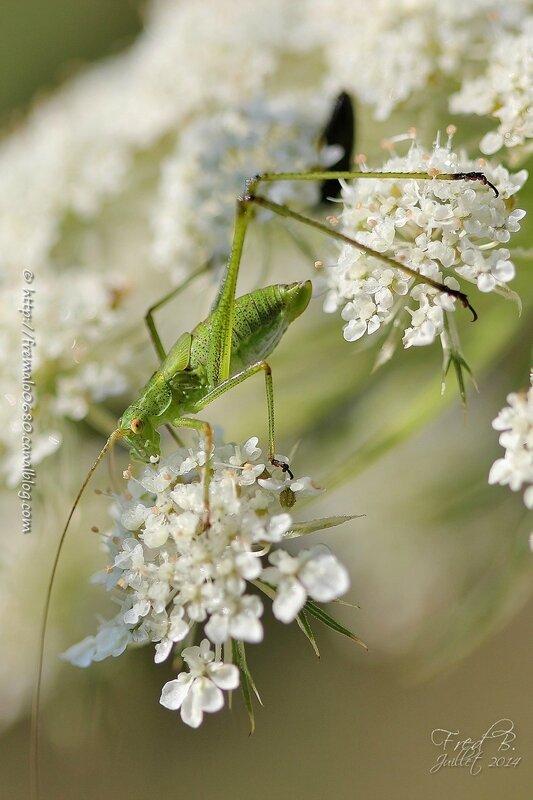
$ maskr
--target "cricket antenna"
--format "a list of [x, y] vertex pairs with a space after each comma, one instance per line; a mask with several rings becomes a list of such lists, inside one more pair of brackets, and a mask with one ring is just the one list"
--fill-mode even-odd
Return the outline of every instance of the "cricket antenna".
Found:
[[42, 678], [46, 632], [53, 586], [59, 560], [71, 520], [85, 489], [102, 458], [114, 443], [123, 433], [117, 428], [109, 437], [88, 473], [75, 499], [60, 537], [53, 563], [49, 581], [47, 587], [38, 642], [38, 655], [31, 710], [30, 761], [30, 795], [33, 800], [38, 800], [39, 794], [39, 737], [40, 709]]

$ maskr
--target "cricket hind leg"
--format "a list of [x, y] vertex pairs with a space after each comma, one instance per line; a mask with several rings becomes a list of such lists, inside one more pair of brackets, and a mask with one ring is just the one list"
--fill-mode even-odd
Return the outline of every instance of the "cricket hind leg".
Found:
[[[371, 256], [400, 271], [419, 283], [428, 285], [440, 292], [455, 298], [466, 308], [470, 310], [473, 316], [473, 321], [477, 320], [477, 313], [469, 301], [466, 293], [448, 286], [420, 273], [404, 264], [359, 242], [355, 239], [344, 234], [312, 218], [294, 211], [285, 205], [276, 203], [261, 195], [250, 194], [243, 200], [249, 203], [264, 207], [281, 216], [292, 219], [300, 223], [313, 228], [337, 240], [356, 248], [366, 255]], [[405, 177], [406, 173], [401, 173], [401, 177]]]
[[323, 170], [303, 173], [267, 173], [253, 177], [246, 183], [246, 195], [238, 197], [232, 248], [212, 314], [211, 336], [207, 361], [207, 375], [212, 386], [217, 386], [229, 378], [234, 310], [236, 287], [247, 228], [251, 218], [251, 207], [255, 204], [269, 209], [276, 214], [292, 219], [358, 249], [367, 255], [374, 257], [418, 282], [431, 286], [441, 293], [453, 297], [470, 310], [475, 322], [477, 314], [464, 292], [449, 287], [422, 274], [391, 257], [374, 250], [352, 238], [314, 219], [291, 210], [288, 206], [276, 203], [256, 193], [260, 182], [311, 180], [316, 181], [351, 179], [382, 179], [468, 181], [477, 181], [491, 188], [497, 196], [498, 191], [482, 172], [438, 174], [399, 172], [368, 172]]
[[312, 218], [293, 211], [287, 206], [276, 203], [256, 194], [260, 182], [295, 180], [317, 180], [363, 178], [383, 178], [437, 180], [476, 180], [488, 185], [497, 193], [496, 189], [482, 173], [437, 174], [396, 172], [398, 173], [339, 171], [322, 170], [303, 173], [270, 173], [256, 176], [247, 182], [246, 195], [238, 198], [231, 253], [223, 276], [211, 316], [211, 333], [207, 357], [206, 370], [210, 386], [217, 387], [230, 378], [230, 364], [236, 288], [247, 228], [250, 221], [253, 203], [268, 208], [275, 213], [314, 228], [331, 237], [353, 246], [368, 255], [373, 256], [417, 281], [431, 286], [440, 292], [456, 298], [466, 307], [470, 309], [475, 320], [478, 316], [469, 302], [466, 294], [425, 276], [396, 260], [376, 251]]

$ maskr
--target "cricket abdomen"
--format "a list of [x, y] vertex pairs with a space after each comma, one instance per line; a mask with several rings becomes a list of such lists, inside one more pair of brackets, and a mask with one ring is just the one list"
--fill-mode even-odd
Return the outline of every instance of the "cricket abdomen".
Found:
[[[230, 373], [233, 374], [256, 362], [267, 358], [279, 342], [290, 323], [304, 311], [311, 298], [311, 281], [273, 285], [252, 292], [236, 299], [234, 309]], [[192, 370], [206, 364], [212, 317], [208, 318], [194, 329], [191, 347], [190, 364]]]

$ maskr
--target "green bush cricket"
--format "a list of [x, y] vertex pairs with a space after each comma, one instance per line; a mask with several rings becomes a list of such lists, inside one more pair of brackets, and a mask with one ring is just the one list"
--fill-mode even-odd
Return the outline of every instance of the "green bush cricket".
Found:
[[[306, 310], [313, 290], [310, 280], [266, 286], [237, 298], [236, 289], [247, 228], [257, 206], [317, 230], [387, 264], [410, 277], [456, 299], [477, 317], [465, 293], [442, 284], [314, 219], [257, 193], [261, 182], [313, 180], [329, 187], [330, 181], [382, 178], [459, 181], [478, 181], [488, 186], [497, 194], [496, 189], [481, 172], [447, 174], [362, 172], [341, 169], [312, 171], [303, 173], [271, 173], [254, 176], [246, 184], [246, 191], [237, 201], [232, 249], [210, 314], [191, 331], [182, 334], [166, 353], [153, 318], [154, 312], [172, 299], [207, 267], [200, 269], [149, 309], [145, 319], [160, 365], [123, 414], [89, 471], [76, 497], [59, 540], [46, 593], [39, 643], [39, 651], [32, 714], [32, 769], [34, 773], [34, 794], [37, 786], [39, 713], [45, 637], [53, 584], [61, 551], [73, 514], [90, 479], [103, 457], [116, 441], [123, 440], [134, 460], [148, 462], [160, 455], [159, 428], [193, 428], [204, 435], [206, 460], [203, 473], [203, 484], [205, 509], [203, 525], [209, 527], [209, 498], [210, 458], [213, 435], [210, 423], [187, 415], [199, 413], [210, 403], [248, 378], [260, 372], [264, 374], [267, 406], [269, 457], [271, 463], [290, 473], [288, 465], [276, 460], [275, 453], [274, 400], [272, 372], [267, 360], [292, 322]], [[342, 108], [346, 114], [346, 99]]]

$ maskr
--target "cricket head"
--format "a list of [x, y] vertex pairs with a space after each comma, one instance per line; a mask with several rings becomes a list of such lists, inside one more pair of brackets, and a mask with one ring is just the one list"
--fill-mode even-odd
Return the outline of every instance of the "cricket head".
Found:
[[133, 405], [126, 409], [118, 424], [118, 429], [122, 438], [130, 449], [130, 454], [133, 459], [144, 462], [149, 462], [151, 457], [160, 456], [160, 436], [148, 417], [137, 407]]
[[292, 283], [283, 286], [285, 309], [290, 322], [291, 322], [301, 315], [307, 307], [312, 297], [312, 284], [310, 280]]

